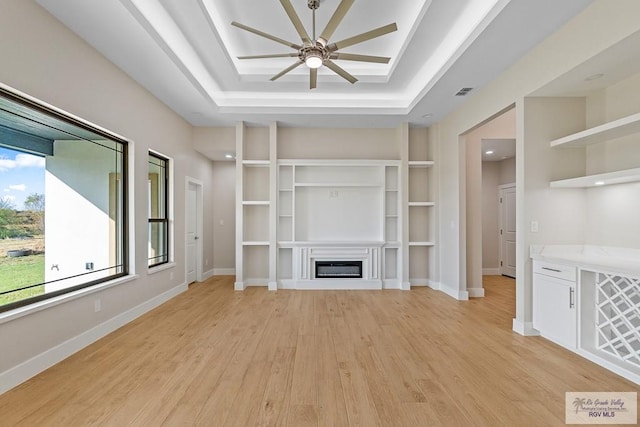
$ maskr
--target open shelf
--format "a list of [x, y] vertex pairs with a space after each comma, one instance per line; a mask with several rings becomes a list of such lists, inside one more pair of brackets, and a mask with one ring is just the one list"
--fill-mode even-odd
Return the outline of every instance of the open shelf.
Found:
[[425, 160], [423, 161], [408, 161], [408, 166], [412, 168], [420, 167], [422, 168], [426, 168], [430, 167], [434, 165], [434, 161], [429, 161]]
[[410, 202], [409, 201], [408, 206], [412, 207], [413, 206], [430, 207], [435, 206], [435, 203], [433, 202]]
[[271, 164], [269, 160], [243, 160], [242, 163], [244, 166], [251, 167], [267, 167]]
[[424, 246], [428, 247], [430, 246], [434, 246], [435, 244], [434, 242], [426, 241], [418, 241], [414, 242], [408, 242], [409, 246]]
[[244, 246], [268, 246], [270, 242], [266, 241], [243, 241], [242, 244]]
[[631, 169], [618, 171], [599, 174], [590, 175], [562, 180], [558, 180], [550, 182], [550, 188], [585, 188], [627, 183], [640, 182], [640, 168]]
[[588, 145], [626, 136], [640, 132], [640, 113], [632, 115], [567, 136], [562, 138], [556, 139], [550, 142], [551, 148], [568, 148], [583, 147]]
[[382, 186], [379, 184], [359, 183], [338, 182], [334, 183], [295, 183], [295, 187], [367, 187], [374, 188]]
[[256, 206], [259, 205], [267, 206], [271, 203], [269, 201], [257, 200], [246, 200], [241, 203], [244, 205], [252, 205]]

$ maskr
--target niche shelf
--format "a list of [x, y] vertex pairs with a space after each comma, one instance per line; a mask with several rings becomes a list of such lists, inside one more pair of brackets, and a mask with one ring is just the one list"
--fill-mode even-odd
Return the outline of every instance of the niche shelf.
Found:
[[636, 182], [640, 182], [640, 168], [631, 169], [618, 171], [599, 174], [590, 175], [579, 177], [554, 181], [550, 182], [550, 188], [586, 188], [610, 185]]
[[640, 113], [638, 113], [616, 120], [579, 132], [557, 139], [551, 141], [549, 145], [553, 148], [573, 148], [582, 147], [593, 144], [634, 134], [640, 132]]

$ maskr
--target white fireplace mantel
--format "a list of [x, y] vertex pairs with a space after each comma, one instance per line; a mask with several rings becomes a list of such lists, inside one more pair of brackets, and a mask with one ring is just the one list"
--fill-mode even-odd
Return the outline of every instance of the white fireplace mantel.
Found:
[[[292, 242], [287, 245], [293, 248], [293, 279], [281, 281], [281, 288], [286, 289], [344, 290], [356, 289], [382, 289], [383, 285], [382, 276], [381, 253], [384, 242], [379, 241], [363, 242], [327, 242]], [[315, 278], [315, 265], [315, 261], [362, 261], [362, 278]]]

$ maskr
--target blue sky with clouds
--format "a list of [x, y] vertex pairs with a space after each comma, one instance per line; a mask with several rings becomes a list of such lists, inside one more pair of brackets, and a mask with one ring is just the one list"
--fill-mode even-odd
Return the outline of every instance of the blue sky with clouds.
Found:
[[44, 194], [45, 158], [24, 153], [0, 147], [0, 199], [4, 199], [10, 201], [15, 208], [19, 210], [24, 209], [24, 201], [30, 194], [37, 193]]

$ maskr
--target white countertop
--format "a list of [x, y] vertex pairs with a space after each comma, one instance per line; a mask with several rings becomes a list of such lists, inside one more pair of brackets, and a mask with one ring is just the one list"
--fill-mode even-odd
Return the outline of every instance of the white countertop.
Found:
[[640, 277], [640, 249], [610, 247], [586, 245], [531, 245], [530, 250], [530, 257], [535, 260], [539, 260], [577, 267], [586, 270], [626, 275], [633, 277]]

